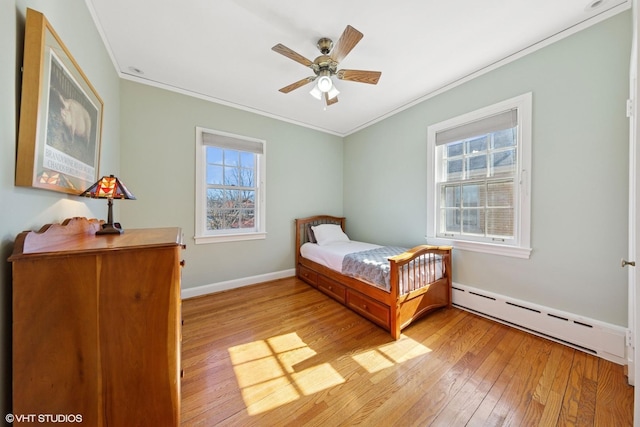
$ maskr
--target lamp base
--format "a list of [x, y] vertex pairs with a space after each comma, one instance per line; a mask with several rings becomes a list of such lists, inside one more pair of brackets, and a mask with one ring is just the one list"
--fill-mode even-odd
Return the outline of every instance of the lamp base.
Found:
[[111, 235], [115, 234], [117, 235], [121, 234], [125, 231], [121, 228], [119, 223], [113, 224], [108, 224], [108, 223], [102, 225], [102, 229], [99, 230], [94, 234], [99, 235]]

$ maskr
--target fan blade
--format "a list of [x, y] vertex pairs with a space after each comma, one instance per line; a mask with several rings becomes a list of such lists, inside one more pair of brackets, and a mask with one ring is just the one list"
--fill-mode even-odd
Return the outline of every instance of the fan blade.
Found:
[[325, 92], [325, 101], [327, 106], [329, 106], [333, 104], [338, 102], [338, 97], [336, 96], [330, 99], [327, 97], [329, 96], [327, 92]]
[[278, 44], [271, 48], [272, 50], [285, 56], [307, 67], [312, 66], [313, 62], [287, 47], [281, 44]]
[[338, 79], [357, 82], [371, 84], [377, 84], [382, 72], [377, 71], [373, 71], [353, 70], [344, 69], [337, 71], [336, 75]]
[[317, 76], [310, 76], [282, 88], [278, 90], [283, 93], [288, 93], [309, 83], [315, 80]]
[[349, 25], [347, 26], [337, 42], [334, 46], [329, 56], [336, 62], [341, 62], [363, 37], [363, 34], [354, 28]]

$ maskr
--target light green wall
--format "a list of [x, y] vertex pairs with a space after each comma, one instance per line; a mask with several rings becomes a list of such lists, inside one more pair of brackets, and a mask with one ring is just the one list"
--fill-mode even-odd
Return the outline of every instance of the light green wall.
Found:
[[631, 35], [631, 13], [625, 12], [472, 80], [346, 138], [344, 160], [344, 211], [352, 238], [408, 245], [425, 243], [426, 226], [426, 142], [428, 125], [528, 92], [533, 92], [532, 257], [528, 260], [461, 251], [454, 251], [454, 281], [460, 283], [618, 325], [627, 325], [627, 272], [620, 268], [620, 259], [627, 254], [628, 187], [628, 122], [625, 116], [625, 102], [628, 96], [629, 62]]
[[13, 250], [13, 242], [17, 234], [23, 230], [36, 229], [47, 223], [56, 223], [73, 216], [104, 217], [107, 210], [103, 203], [38, 189], [14, 187], [14, 182], [18, 117], [21, 82], [20, 68], [22, 64], [25, 18], [27, 6], [44, 14], [103, 99], [105, 105], [104, 114], [103, 142], [100, 170], [118, 172], [119, 158], [119, 79], [83, 0], [68, 0], [61, 2], [42, 0], [0, 1], [0, 86], [0, 234], [2, 241], [0, 253], [1, 262], [0, 287], [0, 346], [3, 350], [0, 354], [0, 414], [10, 413], [11, 399], [11, 376], [10, 372], [11, 354], [11, 269], [6, 260]]
[[[179, 226], [183, 229], [187, 249], [184, 253], [187, 267], [183, 271], [183, 288], [201, 286], [294, 268], [294, 219], [323, 212], [340, 216], [342, 212], [342, 164], [343, 142], [341, 138], [258, 115], [157, 88], [123, 80], [121, 84], [121, 101], [122, 146], [121, 177], [138, 200], [121, 202], [121, 219], [124, 227]], [[196, 245], [193, 240], [195, 216], [195, 126], [266, 140], [267, 239], [255, 241]]]

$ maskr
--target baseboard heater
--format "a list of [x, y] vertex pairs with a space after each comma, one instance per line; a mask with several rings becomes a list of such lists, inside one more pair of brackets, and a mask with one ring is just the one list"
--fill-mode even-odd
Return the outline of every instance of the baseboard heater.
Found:
[[622, 365], [626, 364], [626, 328], [590, 319], [485, 291], [464, 285], [453, 284], [452, 303], [457, 307], [537, 335], [566, 345], [584, 352], [592, 354]]

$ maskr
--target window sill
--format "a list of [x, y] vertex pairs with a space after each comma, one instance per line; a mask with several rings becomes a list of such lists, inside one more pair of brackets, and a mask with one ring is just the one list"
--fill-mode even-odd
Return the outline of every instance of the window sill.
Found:
[[257, 240], [266, 239], [267, 232], [255, 232], [251, 233], [244, 233], [221, 235], [216, 235], [194, 236], [195, 244], [205, 244], [218, 243], [240, 241]]
[[433, 245], [444, 245], [451, 246], [455, 249], [504, 256], [519, 258], [524, 259], [529, 259], [533, 248], [501, 245], [486, 243], [455, 240], [450, 240], [438, 238], [427, 237], [427, 243]]

